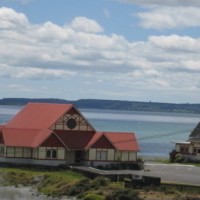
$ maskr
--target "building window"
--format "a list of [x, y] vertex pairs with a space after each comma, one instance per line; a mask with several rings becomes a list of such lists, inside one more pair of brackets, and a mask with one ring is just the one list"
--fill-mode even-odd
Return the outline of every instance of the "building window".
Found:
[[108, 154], [107, 150], [97, 150], [96, 153], [96, 159], [99, 160], [107, 160], [107, 152]]
[[4, 146], [0, 146], [0, 156], [4, 156]]
[[200, 148], [195, 148], [194, 151], [195, 153], [200, 154]]
[[46, 154], [46, 158], [51, 159], [56, 159], [57, 157], [57, 150], [53, 149], [47, 149]]
[[180, 149], [180, 153], [189, 153], [189, 149], [188, 146], [181, 146]]

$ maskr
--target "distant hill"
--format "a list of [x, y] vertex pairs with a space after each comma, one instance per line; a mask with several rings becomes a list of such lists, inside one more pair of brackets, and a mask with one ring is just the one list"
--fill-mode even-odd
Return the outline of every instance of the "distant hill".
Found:
[[200, 104], [177, 104], [169, 103], [147, 102], [129, 101], [111, 100], [89, 99], [82, 99], [75, 101], [71, 101], [62, 99], [46, 98], [41, 99], [23, 98], [2, 98], [4, 99], [0, 99], [0, 105], [24, 105], [28, 103], [29, 102], [33, 102], [54, 103], [68, 103], [73, 104], [79, 108], [101, 109], [122, 110], [139, 111], [170, 112], [176, 112], [193, 113], [200, 114]]

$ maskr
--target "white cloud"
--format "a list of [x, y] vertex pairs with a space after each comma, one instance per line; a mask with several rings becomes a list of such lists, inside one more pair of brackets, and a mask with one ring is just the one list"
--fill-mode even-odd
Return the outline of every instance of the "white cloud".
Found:
[[12, 67], [4, 65], [0, 65], [0, 77], [12, 78], [23, 79], [31, 79], [40, 80], [47, 79], [52, 80], [62, 78], [66, 78], [71, 77], [76, 75], [75, 72], [60, 70], [44, 69], [28, 67]]
[[192, 52], [195, 54], [199, 52], [200, 54], [200, 38], [198, 39], [197, 39], [187, 36], [169, 35], [171, 36], [150, 36], [149, 38], [149, 42], [150, 40], [151, 44], [156, 46], [157, 47], [170, 51], [190, 52]]
[[170, 7], [179, 6], [189, 7], [191, 6], [196, 7], [200, 7], [200, 1], [196, 0], [167, 0], [168, 1], [162, 0], [119, 0], [122, 2], [127, 2], [141, 5], [156, 6], [172, 6]]
[[198, 60], [199, 61], [191, 60], [187, 60], [184, 62], [182, 62], [182, 65], [184, 68], [197, 73], [200, 73], [200, 61]]
[[140, 26], [145, 27], [143, 28], [161, 29], [159, 30], [166, 29], [182, 28], [189, 27], [200, 27], [200, 8], [192, 7], [155, 7], [157, 8], [153, 8], [146, 12], [141, 12], [136, 15], [140, 18]]
[[154, 36], [149, 37], [147, 41], [141, 41], [129, 42], [125, 37], [115, 34], [107, 35], [103, 32], [103, 28], [94, 20], [85, 18], [75, 18], [69, 25], [60, 26], [51, 22], [47, 22], [42, 24], [31, 24], [28, 20], [25, 15], [8, 8], [0, 8], [0, 78], [6, 78], [32, 80], [39, 80], [44, 79], [46, 80], [72, 78], [76, 77], [77, 83], [81, 80], [89, 82], [98, 86], [107, 83], [116, 88], [115, 95], [121, 91], [125, 92], [124, 88], [134, 94], [134, 90], [141, 91], [152, 91], [157, 90], [168, 91], [174, 91], [178, 89], [177, 91], [190, 93], [199, 90], [200, 39], [187, 36], [172, 35]]
[[74, 30], [88, 33], [96, 33], [103, 32], [103, 28], [94, 20], [86, 18], [87, 17], [76, 17], [71, 23], [70, 25]]
[[0, 10], [0, 31], [1, 29], [6, 30], [20, 30], [20, 28], [26, 28], [26, 27], [28, 24], [28, 20], [24, 14], [22, 13], [18, 13], [12, 9], [6, 8], [7, 7], [2, 7]]

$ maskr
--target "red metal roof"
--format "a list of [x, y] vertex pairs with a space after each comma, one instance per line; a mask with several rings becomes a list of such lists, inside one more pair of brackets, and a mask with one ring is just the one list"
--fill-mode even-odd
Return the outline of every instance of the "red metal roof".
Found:
[[51, 135], [52, 131], [53, 130], [46, 129], [42, 129], [44, 130], [40, 130], [34, 139], [32, 143], [32, 147], [35, 148], [41, 145], [43, 141], [49, 137]]
[[123, 151], [139, 151], [139, 146], [138, 144], [134, 133], [124, 132], [96, 132], [94, 136], [88, 144], [86, 148], [88, 149], [89, 148], [94, 144], [103, 136], [105, 136], [116, 149], [116, 150]]
[[7, 123], [6, 127], [11, 128], [15, 128], [34, 129], [40, 129], [49, 128], [52, 124], [56, 122], [56, 120], [60, 117], [71, 108], [74, 106], [71, 104], [60, 104], [40, 103], [28, 103], [11, 121]]
[[21, 129], [11, 128], [7, 128], [3, 130], [3, 134], [4, 142], [6, 146], [26, 147], [32, 147], [32, 144], [34, 139], [40, 131], [41, 130], [33, 129]]
[[0, 125], [0, 131], [6, 126], [4, 125]]

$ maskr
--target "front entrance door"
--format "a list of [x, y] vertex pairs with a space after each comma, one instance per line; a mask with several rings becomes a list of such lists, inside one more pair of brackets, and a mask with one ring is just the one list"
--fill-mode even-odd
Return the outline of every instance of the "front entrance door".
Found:
[[75, 161], [76, 163], [80, 163], [80, 162], [82, 158], [82, 151], [76, 151], [75, 154]]

